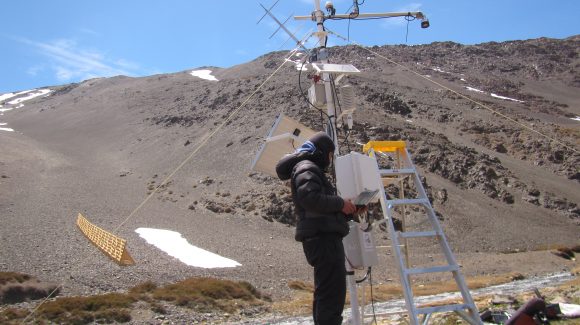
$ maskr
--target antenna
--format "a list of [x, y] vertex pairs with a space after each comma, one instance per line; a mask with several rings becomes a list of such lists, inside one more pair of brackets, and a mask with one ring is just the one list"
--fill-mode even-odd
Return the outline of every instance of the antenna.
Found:
[[[419, 11], [407, 12], [369, 13], [359, 13], [359, 7], [358, 0], [353, 0], [353, 11], [349, 14], [336, 14], [336, 9], [331, 1], [326, 2], [325, 7], [327, 14], [325, 15], [320, 6], [320, 0], [313, 0], [314, 4], [314, 11], [311, 15], [305, 16], [295, 16], [294, 20], [310, 20], [315, 22], [317, 26], [317, 32], [314, 33], [319, 37], [319, 42], [320, 46], [313, 57], [317, 58], [316, 62], [324, 65], [328, 63], [328, 54], [326, 48], [328, 34], [325, 30], [324, 23], [327, 20], [339, 20], [346, 19], [351, 20], [402, 17], [413, 17], [421, 20], [421, 27], [426, 28], [430, 26], [425, 14]], [[337, 114], [334, 101], [336, 95], [333, 83], [335, 83], [334, 75], [338, 75], [342, 74], [337, 71], [333, 71], [324, 69], [317, 69], [323, 83], [327, 107], [327, 115], [329, 118], [327, 132], [334, 142], [336, 147], [335, 156], [339, 156], [339, 144], [337, 134], [336, 125]], [[342, 65], [342, 68], [348, 68], [347, 65]], [[339, 75], [338, 79], [343, 78]]]
[[308, 50], [303, 44], [291, 31], [286, 28], [285, 24], [292, 16], [291, 14], [283, 23], [278, 20], [272, 13], [271, 10], [279, 1], [280, 0], [277, 0], [270, 8], [270, 9], [267, 9], [263, 4], [259, 3], [260, 6], [264, 9], [266, 13], [264, 15], [258, 22], [258, 23], [267, 15], [271, 17], [279, 26], [278, 29], [268, 38], [272, 38], [280, 29], [283, 29], [290, 37], [292, 39], [296, 42], [296, 44], [305, 50]]
[[[279, 50], [283, 48], [286, 44], [288, 41], [292, 39], [292, 36], [289, 36], [287, 40], [283, 43], [282, 44], [279, 48]], [[303, 25], [300, 26], [295, 30], [293, 34], [295, 35], [305, 26]]]
[[[350, 20], [399, 17], [407, 17], [411, 16], [421, 20], [421, 28], [429, 28], [429, 23], [425, 15], [421, 12], [409, 12], [375, 13], [364, 14], [359, 13], [359, 5], [358, 0], [353, 0], [353, 11], [347, 15], [336, 15], [336, 10], [330, 0], [325, 3], [326, 15], [321, 9], [320, 0], [314, 0], [314, 10], [310, 16], [294, 16], [295, 20], [310, 20], [316, 23], [317, 27], [315, 34], [319, 39], [320, 46], [312, 51], [312, 65], [318, 76], [312, 79], [312, 85], [309, 91], [309, 97], [315, 99], [321, 99], [325, 97], [326, 101], [328, 121], [327, 132], [334, 142], [336, 147], [335, 154], [335, 161], [337, 161], [340, 151], [337, 130], [337, 114], [341, 113], [340, 119], [346, 115], [348, 128], [352, 128], [352, 113], [356, 108], [353, 87], [343, 87], [341, 94], [342, 103], [337, 103], [342, 112], [338, 112], [335, 106], [336, 92], [336, 85], [343, 76], [361, 72], [352, 65], [340, 64], [329, 64], [328, 58], [327, 43], [328, 33], [325, 29], [324, 24], [325, 20], [335, 20], [346, 19]], [[356, 282], [354, 276], [354, 269], [347, 264], [347, 286], [350, 292], [351, 310], [351, 323], [357, 325], [361, 325], [362, 319], [358, 301]], [[324, 87], [319, 83], [323, 83]]]
[[277, 0], [267, 11], [266, 9], [266, 13], [258, 20], [257, 24], [259, 24], [267, 14], [267, 13], [273, 9], [280, 0]]

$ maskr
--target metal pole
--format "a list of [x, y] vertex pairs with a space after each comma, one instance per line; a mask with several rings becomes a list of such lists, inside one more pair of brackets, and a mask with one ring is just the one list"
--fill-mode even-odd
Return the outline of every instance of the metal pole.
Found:
[[[327, 114], [329, 118], [327, 133], [332, 138], [336, 148], [335, 151], [335, 157], [337, 157], [339, 152], [339, 144], [337, 136], [337, 130], [335, 129], [336, 121], [336, 112], [334, 104], [335, 94], [331, 82], [331, 77], [329, 73], [322, 73], [322, 81], [324, 82], [325, 88], [327, 107]], [[326, 44], [327, 34], [324, 30], [324, 14], [321, 10], [319, 0], [314, 0], [315, 10], [314, 15], [317, 26], [317, 32], [319, 39], [320, 49], [319, 53], [323, 52], [326, 56]], [[329, 63], [325, 56], [322, 60], [318, 60], [322, 63]]]
[[[418, 19], [425, 19], [425, 15], [419, 11], [414, 11], [412, 12], [401, 12], [379, 13], [361, 13], [354, 17], [348, 14], [340, 14], [332, 16], [332, 18], [350, 19], [363, 18], [368, 18], [383, 17], [388, 18], [401, 17], [410, 16], [414, 17]], [[294, 20], [312, 20], [312, 16], [294, 16]]]
[[[338, 155], [339, 151], [339, 143], [337, 137], [337, 130], [335, 129], [336, 113], [334, 105], [334, 90], [330, 81], [330, 73], [323, 73], [322, 77], [325, 87], [327, 106], [327, 113], [329, 117], [327, 132], [335, 144], [335, 159]], [[356, 283], [354, 276], [354, 271], [346, 261], [345, 262], [347, 273], [346, 279], [350, 294], [352, 325], [360, 325], [360, 312], [358, 304], [358, 297]], [[324, 14], [321, 10], [319, 0], [314, 0], [315, 11], [314, 14], [316, 21], [320, 47], [322, 50], [326, 51], [326, 43], [327, 35], [324, 29]], [[324, 58], [319, 62], [324, 63], [328, 63], [328, 59]]]

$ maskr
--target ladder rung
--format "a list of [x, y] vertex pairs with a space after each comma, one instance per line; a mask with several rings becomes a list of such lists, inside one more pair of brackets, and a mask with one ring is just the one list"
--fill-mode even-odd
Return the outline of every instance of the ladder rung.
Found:
[[449, 265], [445, 266], [437, 266], [435, 267], [421, 268], [405, 269], [404, 271], [407, 275], [412, 274], [423, 274], [428, 273], [447, 272], [458, 271], [459, 268], [458, 265]]
[[389, 176], [408, 175], [412, 175], [416, 172], [414, 168], [404, 168], [402, 169], [383, 169], [379, 170], [381, 176]]
[[438, 235], [436, 231], [426, 231], [424, 232], [399, 232], [399, 236], [402, 238], [410, 238], [429, 237], [434, 237]]
[[400, 205], [426, 205], [430, 202], [426, 199], [421, 198], [419, 199], [405, 199], [387, 200], [387, 206], [390, 208]]
[[452, 305], [446, 305], [430, 307], [417, 308], [417, 314], [429, 314], [441, 312], [448, 312], [466, 309], [470, 308], [469, 307], [469, 305], [465, 304], [454, 304]]

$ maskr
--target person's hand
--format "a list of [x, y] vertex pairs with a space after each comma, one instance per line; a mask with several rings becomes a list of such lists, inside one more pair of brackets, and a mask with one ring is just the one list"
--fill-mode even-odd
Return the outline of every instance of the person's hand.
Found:
[[357, 207], [357, 209], [356, 213], [359, 214], [363, 214], [367, 212], [368, 211], [368, 207], [367, 206], [363, 206], [361, 207]]
[[356, 213], [356, 207], [350, 200], [344, 199], [343, 198], [344, 203], [343, 207], [341, 211], [346, 215], [352, 215], [355, 211]]

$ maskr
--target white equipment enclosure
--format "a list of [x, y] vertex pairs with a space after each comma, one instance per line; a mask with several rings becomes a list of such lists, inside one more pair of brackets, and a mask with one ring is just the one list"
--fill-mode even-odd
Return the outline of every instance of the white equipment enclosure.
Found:
[[356, 205], [365, 205], [369, 203], [374, 203], [378, 202], [378, 193], [381, 187], [380, 180], [380, 175], [375, 158], [355, 152], [351, 153], [337, 158], [335, 166], [336, 170], [337, 190], [340, 196], [344, 198], [349, 199]]
[[355, 269], [362, 269], [377, 265], [378, 263], [378, 257], [374, 239], [371, 231], [363, 231], [361, 228], [359, 223], [354, 221], [349, 221], [349, 234], [343, 238], [343, 242], [346, 258], [351, 267]]

